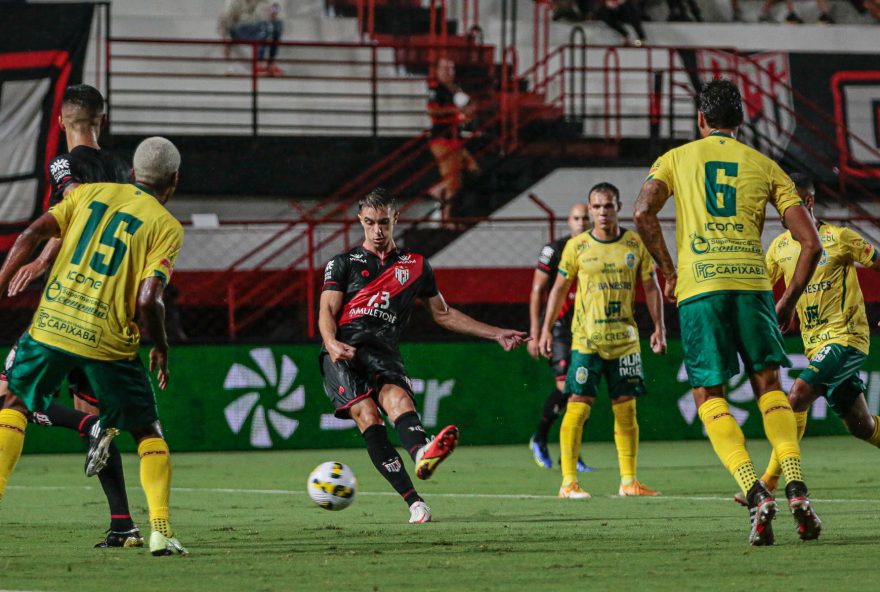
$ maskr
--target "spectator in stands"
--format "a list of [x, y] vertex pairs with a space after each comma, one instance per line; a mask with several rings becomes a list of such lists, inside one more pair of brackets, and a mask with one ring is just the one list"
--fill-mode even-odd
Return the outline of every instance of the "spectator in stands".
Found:
[[[640, 47], [644, 45], [646, 38], [638, 8], [635, 4], [635, 0], [604, 0], [598, 12], [598, 17], [611, 28], [623, 36], [625, 44]], [[634, 30], [637, 38], [633, 41], [623, 24], [629, 24]]]
[[[225, 40], [238, 41], [269, 41], [268, 45], [261, 45], [257, 48], [258, 74], [273, 76], [280, 76], [284, 73], [275, 63], [278, 50], [278, 43], [283, 32], [283, 22], [279, 3], [266, 0], [227, 0], [225, 9], [219, 20], [220, 32]], [[229, 46], [226, 47], [226, 56], [229, 57]]]
[[869, 13], [878, 21], [880, 21], [880, 0], [850, 0], [851, 4], [855, 7], [859, 14], [864, 14]]
[[552, 0], [552, 17], [554, 21], [564, 20], [567, 21], [580, 21], [584, 20], [586, 12], [578, 8], [578, 4], [583, 4], [583, 1], [576, 4], [574, 0]]
[[[820, 13], [817, 22], [821, 24], [834, 24], [834, 21], [830, 15], [827, 0], [816, 0]], [[761, 22], [772, 23], [776, 22], [771, 13], [772, 6], [779, 0], [764, 0], [759, 20]], [[785, 22], [791, 24], [803, 24], [803, 20], [797, 13], [794, 8], [794, 0], [785, 0], [785, 2], [788, 12], [785, 18]]]
[[732, 22], [743, 22], [742, 12], [739, 6], [739, 0], [731, 0]]
[[703, 22], [703, 20], [700, 8], [696, 0], [667, 0], [667, 4], [669, 8], [669, 15], [667, 20], [670, 22], [689, 22], [694, 21], [699, 22]]
[[427, 111], [432, 123], [429, 147], [437, 163], [443, 183], [438, 196], [442, 203], [442, 217], [444, 228], [455, 229], [455, 225], [451, 221], [453, 204], [461, 189], [464, 168], [473, 173], [479, 172], [478, 166], [475, 160], [465, 147], [461, 134], [461, 126], [473, 116], [474, 107], [469, 98], [455, 82], [455, 64], [451, 59], [443, 57], [438, 60], [434, 77], [429, 80]]

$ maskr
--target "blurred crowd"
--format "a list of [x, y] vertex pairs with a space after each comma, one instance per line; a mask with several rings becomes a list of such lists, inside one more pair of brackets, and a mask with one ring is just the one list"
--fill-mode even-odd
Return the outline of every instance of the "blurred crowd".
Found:
[[[646, 0], [553, 0], [553, 18], [558, 21], [579, 22], [589, 20], [600, 20], [622, 35], [628, 44], [640, 46], [645, 42], [645, 36], [642, 26], [642, 22], [652, 20], [646, 10]], [[804, 20], [797, 11], [794, 0], [764, 0], [756, 21], [763, 23], [772, 23], [783, 22], [791, 24], [803, 24]], [[699, 0], [665, 0], [667, 22], [704, 22], [704, 15]], [[859, 14], [869, 14], [880, 22], [880, 0], [848, 0]], [[818, 12], [817, 24], [834, 24], [828, 0], [816, 0]], [[746, 22], [738, 0], [730, 0], [729, 22]], [[777, 13], [776, 7], [782, 1], [785, 5], [785, 14]], [[635, 35], [629, 33], [627, 27], [631, 28]]]

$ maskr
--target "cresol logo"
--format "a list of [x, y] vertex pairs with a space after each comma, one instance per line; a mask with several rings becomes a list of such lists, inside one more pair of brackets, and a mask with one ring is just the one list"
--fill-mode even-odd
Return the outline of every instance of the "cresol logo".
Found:
[[297, 365], [287, 355], [282, 355], [277, 359], [270, 348], [257, 348], [248, 352], [255, 366], [234, 363], [228, 371], [223, 386], [225, 390], [241, 394], [225, 407], [224, 414], [230, 429], [237, 435], [251, 418], [249, 438], [250, 444], [256, 448], [272, 448], [274, 435], [286, 441], [291, 437], [299, 425], [299, 421], [285, 414], [301, 410], [305, 404], [305, 390], [303, 386], [293, 387], [298, 373]]

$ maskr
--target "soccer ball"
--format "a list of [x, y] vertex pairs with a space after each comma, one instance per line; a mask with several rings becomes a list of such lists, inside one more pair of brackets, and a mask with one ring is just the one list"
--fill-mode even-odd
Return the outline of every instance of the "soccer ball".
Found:
[[346, 508], [353, 502], [357, 487], [357, 481], [351, 469], [343, 463], [329, 461], [321, 464], [314, 469], [308, 477], [307, 490], [310, 497], [317, 505], [328, 510], [341, 510]]

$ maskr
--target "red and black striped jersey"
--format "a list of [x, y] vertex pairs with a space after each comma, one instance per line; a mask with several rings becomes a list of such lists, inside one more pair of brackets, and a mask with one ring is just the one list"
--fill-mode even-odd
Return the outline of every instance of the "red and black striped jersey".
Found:
[[51, 187], [49, 206], [55, 205], [61, 201], [67, 188], [73, 184], [95, 183], [102, 182], [125, 183], [131, 182], [131, 167], [120, 157], [109, 151], [81, 145], [76, 147], [68, 153], [56, 156], [49, 164], [49, 172]]
[[[556, 279], [558, 272], [558, 268], [563, 250], [567, 242], [572, 237], [568, 235], [554, 241], [547, 243], [542, 249], [538, 259], [537, 269], [549, 275], [549, 284], [548, 288], [552, 286]], [[565, 323], [566, 327], [570, 328], [573, 317], [573, 307], [576, 294], [576, 284], [573, 284], [561, 309], [556, 321]]]
[[382, 257], [359, 246], [346, 253], [338, 255], [329, 261], [325, 269], [323, 291], [338, 291], [344, 294], [342, 311], [337, 321], [337, 339], [350, 345], [366, 343], [396, 350], [403, 329], [408, 322], [414, 302], [419, 298], [429, 298], [438, 294], [433, 271], [425, 257], [398, 249]]

